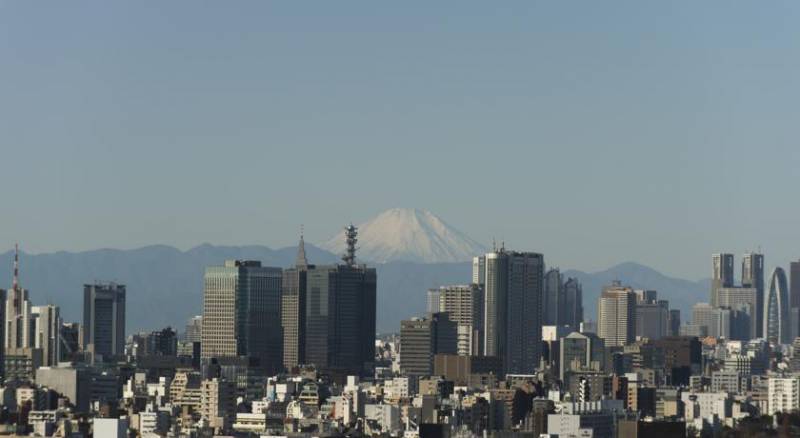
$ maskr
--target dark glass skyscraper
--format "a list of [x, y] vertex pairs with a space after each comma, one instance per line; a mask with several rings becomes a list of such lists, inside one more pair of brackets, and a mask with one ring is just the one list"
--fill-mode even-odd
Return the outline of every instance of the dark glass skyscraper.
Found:
[[318, 369], [339, 375], [362, 375], [370, 371], [374, 358], [374, 350], [376, 323], [376, 270], [362, 265], [331, 265], [327, 266], [310, 266], [306, 272], [305, 341], [305, 361], [310, 364], [314, 364]]
[[357, 237], [357, 228], [351, 225], [345, 228], [346, 251], [342, 259], [344, 264], [320, 266], [308, 265], [306, 271], [305, 324], [305, 335], [304, 356], [306, 363], [315, 365], [319, 370], [330, 374], [338, 380], [343, 380], [346, 375], [371, 375], [374, 362], [376, 326], [376, 287], [377, 277], [375, 269], [356, 264], [355, 257]]
[[84, 285], [83, 333], [82, 342], [83, 349], [95, 355], [101, 355], [105, 360], [109, 358], [123, 354], [125, 342], [125, 324], [126, 286], [114, 283]]
[[543, 255], [537, 253], [508, 251], [502, 249], [485, 255], [485, 303], [484, 346], [486, 355], [499, 357], [502, 361], [504, 372], [514, 374], [528, 374], [534, 371], [539, 362], [541, 337], [543, 295], [544, 291], [544, 264]]

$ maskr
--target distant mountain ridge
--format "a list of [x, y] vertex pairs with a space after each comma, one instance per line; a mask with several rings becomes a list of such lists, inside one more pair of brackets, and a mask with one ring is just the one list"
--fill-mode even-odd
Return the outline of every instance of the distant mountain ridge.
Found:
[[[81, 317], [83, 284], [97, 281], [115, 281], [127, 285], [127, 331], [152, 330], [170, 325], [182, 331], [187, 318], [202, 312], [203, 273], [206, 266], [222, 264], [225, 259], [255, 259], [268, 266], [289, 267], [295, 262], [296, 247], [273, 249], [263, 246], [217, 246], [204, 244], [185, 251], [164, 245], [156, 245], [130, 250], [104, 249], [73, 253], [64, 251], [35, 255], [21, 253], [21, 284], [30, 291], [31, 300], [35, 305], [52, 303], [60, 306], [65, 321], [79, 321]], [[398, 261], [376, 265], [378, 276], [378, 301], [377, 318], [378, 330], [383, 333], [399, 331], [400, 320], [425, 313], [427, 290], [441, 285], [468, 283], [471, 279], [471, 263], [418, 263]], [[585, 315], [587, 319], [596, 319], [596, 303], [602, 287], [616, 279], [635, 288], [656, 289], [662, 299], [668, 299], [672, 307], [681, 309], [684, 322], [690, 317], [689, 310], [695, 302], [707, 300], [708, 280], [695, 282], [666, 276], [646, 266], [629, 262], [595, 273], [567, 270], [563, 271], [564, 275], [578, 278], [583, 284]], [[336, 255], [307, 243], [306, 250], [310, 263], [322, 264], [339, 262]], [[0, 253], [0, 288], [10, 287], [13, 252]]]
[[[444, 222], [441, 218], [426, 210], [403, 208], [395, 208], [385, 211], [366, 222], [358, 225], [359, 231], [359, 257], [364, 260], [376, 263], [384, 263], [401, 261], [419, 263], [452, 263], [468, 261], [475, 255], [486, 252], [486, 248], [465, 234]], [[337, 254], [344, 252], [345, 239], [343, 231], [320, 245], [320, 247]]]

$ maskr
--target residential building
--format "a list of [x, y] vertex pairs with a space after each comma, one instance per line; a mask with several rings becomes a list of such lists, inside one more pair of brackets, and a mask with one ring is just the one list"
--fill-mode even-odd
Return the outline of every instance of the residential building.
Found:
[[435, 290], [439, 301], [435, 307], [441, 312], [447, 313], [450, 320], [458, 325], [458, 354], [465, 355], [480, 355], [482, 350], [484, 315], [484, 295], [483, 286], [476, 284], [456, 285], [443, 286]]

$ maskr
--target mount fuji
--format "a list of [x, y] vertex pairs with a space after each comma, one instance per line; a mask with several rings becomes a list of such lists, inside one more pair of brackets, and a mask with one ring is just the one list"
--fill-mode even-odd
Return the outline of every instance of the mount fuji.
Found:
[[[360, 259], [375, 263], [404, 262], [431, 263], [451, 263], [469, 261], [472, 257], [486, 252], [486, 248], [462, 232], [454, 228], [432, 213], [426, 210], [403, 208], [394, 208], [385, 211], [359, 226], [359, 247], [357, 255]], [[340, 255], [344, 250], [345, 239], [343, 230], [319, 247]]]

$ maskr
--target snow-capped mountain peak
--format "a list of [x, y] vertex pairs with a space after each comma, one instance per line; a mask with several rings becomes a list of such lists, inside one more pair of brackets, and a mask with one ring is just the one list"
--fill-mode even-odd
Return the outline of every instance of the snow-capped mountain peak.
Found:
[[[384, 263], [392, 261], [406, 261], [432, 263], [469, 261], [474, 256], [486, 252], [486, 248], [462, 232], [452, 227], [431, 212], [425, 210], [405, 208], [394, 208], [386, 211], [358, 226], [358, 259], [378, 263]], [[320, 246], [325, 249], [338, 254], [343, 253], [345, 244], [344, 231], [342, 231]]]

